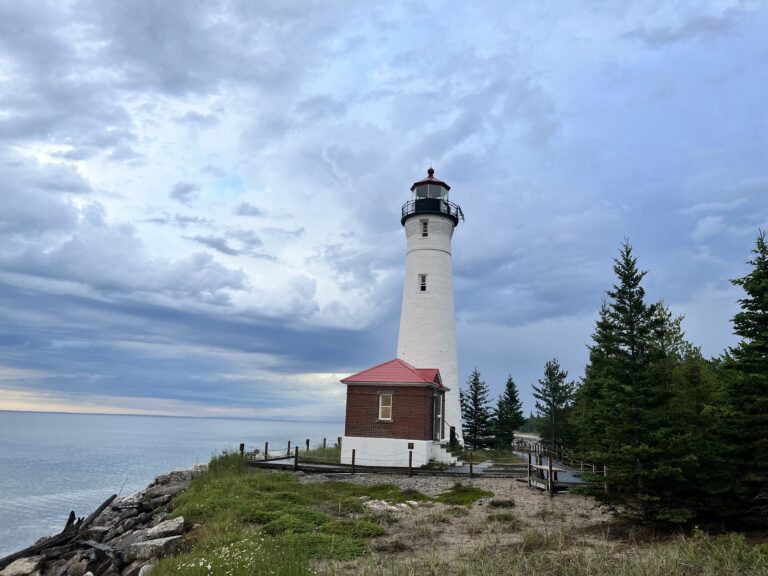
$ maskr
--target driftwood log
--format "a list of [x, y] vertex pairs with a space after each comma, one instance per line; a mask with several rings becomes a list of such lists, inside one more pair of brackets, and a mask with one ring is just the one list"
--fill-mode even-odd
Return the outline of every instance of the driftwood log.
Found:
[[[117, 494], [111, 496], [106, 500], [90, 515], [86, 519], [80, 518], [75, 521], [75, 514], [71, 511], [64, 528], [59, 534], [46, 538], [31, 546], [22, 550], [0, 559], [0, 570], [17, 559], [40, 554], [55, 548], [62, 548], [79, 540], [83, 537], [90, 526], [103, 511], [116, 499]], [[83, 543], [93, 548], [101, 549], [101, 546], [93, 546], [94, 543], [86, 541]]]

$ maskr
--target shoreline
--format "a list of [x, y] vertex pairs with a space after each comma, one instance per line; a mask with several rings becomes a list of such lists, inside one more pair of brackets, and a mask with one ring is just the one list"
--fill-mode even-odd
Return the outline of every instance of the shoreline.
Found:
[[54, 576], [58, 575], [93, 576], [145, 576], [162, 557], [174, 551], [192, 526], [181, 517], [169, 518], [169, 507], [174, 498], [186, 489], [196, 474], [207, 469], [207, 465], [196, 465], [191, 468], [166, 472], [157, 476], [143, 489], [120, 497], [113, 495], [87, 517], [77, 518], [71, 513], [60, 533], [41, 537], [34, 544], [0, 559], [0, 576]]

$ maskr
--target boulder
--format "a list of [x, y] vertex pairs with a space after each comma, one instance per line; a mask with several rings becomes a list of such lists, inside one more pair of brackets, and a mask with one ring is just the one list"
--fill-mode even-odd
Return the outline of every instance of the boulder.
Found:
[[85, 533], [86, 538], [97, 542], [101, 542], [105, 535], [109, 532], [110, 528], [106, 526], [91, 526]]
[[138, 574], [138, 576], [147, 576], [153, 569], [155, 565], [152, 561], [142, 566]]
[[155, 509], [166, 505], [171, 502], [172, 497], [170, 494], [165, 494], [151, 499], [147, 503], [150, 508]]
[[148, 529], [143, 529], [126, 533], [109, 542], [111, 546], [120, 552], [125, 561], [130, 561], [129, 555], [130, 547], [137, 542], [143, 541], [147, 539], [147, 535]]
[[127, 559], [143, 559], [147, 560], [156, 557], [162, 557], [172, 552], [180, 542], [182, 536], [173, 536], [162, 538], [133, 543], [128, 550]]
[[166, 520], [154, 527], [149, 529], [147, 533], [147, 538], [150, 539], [162, 538], [172, 536], [182, 535], [185, 530], [185, 524], [183, 516], [167, 520]]
[[165, 485], [158, 485], [148, 488], [145, 494], [150, 500], [167, 495], [172, 497], [184, 490], [186, 486], [182, 484], [169, 484]]
[[28, 576], [36, 572], [41, 562], [41, 556], [31, 556], [33, 557], [20, 558], [14, 561], [3, 569], [0, 573], [0, 576]]

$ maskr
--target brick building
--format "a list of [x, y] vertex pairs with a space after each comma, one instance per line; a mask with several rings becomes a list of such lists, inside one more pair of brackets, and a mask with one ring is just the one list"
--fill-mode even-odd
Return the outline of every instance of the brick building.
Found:
[[432, 368], [416, 368], [401, 359], [394, 359], [348, 377], [341, 381], [347, 386], [345, 433], [342, 445], [342, 462], [351, 462], [352, 450], [356, 452], [356, 465], [403, 466], [408, 465], [410, 451], [414, 466], [421, 466], [431, 460], [450, 461], [451, 457], [440, 444], [445, 435], [445, 394], [448, 390], [442, 383], [439, 370]]

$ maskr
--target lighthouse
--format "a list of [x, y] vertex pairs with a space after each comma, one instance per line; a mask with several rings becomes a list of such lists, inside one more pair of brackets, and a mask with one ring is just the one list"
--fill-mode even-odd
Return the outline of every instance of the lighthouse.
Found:
[[463, 443], [459, 386], [452, 273], [452, 238], [455, 229], [464, 218], [461, 207], [449, 200], [450, 185], [434, 177], [434, 169], [429, 167], [426, 179], [415, 182], [411, 187], [412, 197], [402, 207], [401, 221], [407, 240], [405, 277], [396, 357], [414, 366], [426, 366], [438, 368], [446, 389], [444, 418], [447, 437], [453, 428], [457, 440]]
[[347, 387], [345, 429], [341, 447], [341, 463], [362, 466], [419, 467], [435, 461], [451, 464], [457, 460], [445, 447], [451, 437], [463, 442], [458, 377], [451, 261], [451, 243], [454, 229], [463, 219], [461, 208], [448, 200], [449, 186], [434, 177], [434, 171], [430, 166], [427, 178], [412, 184], [412, 197], [402, 207], [401, 221], [406, 233], [407, 245], [406, 272], [396, 358], [344, 378], [340, 382]]

